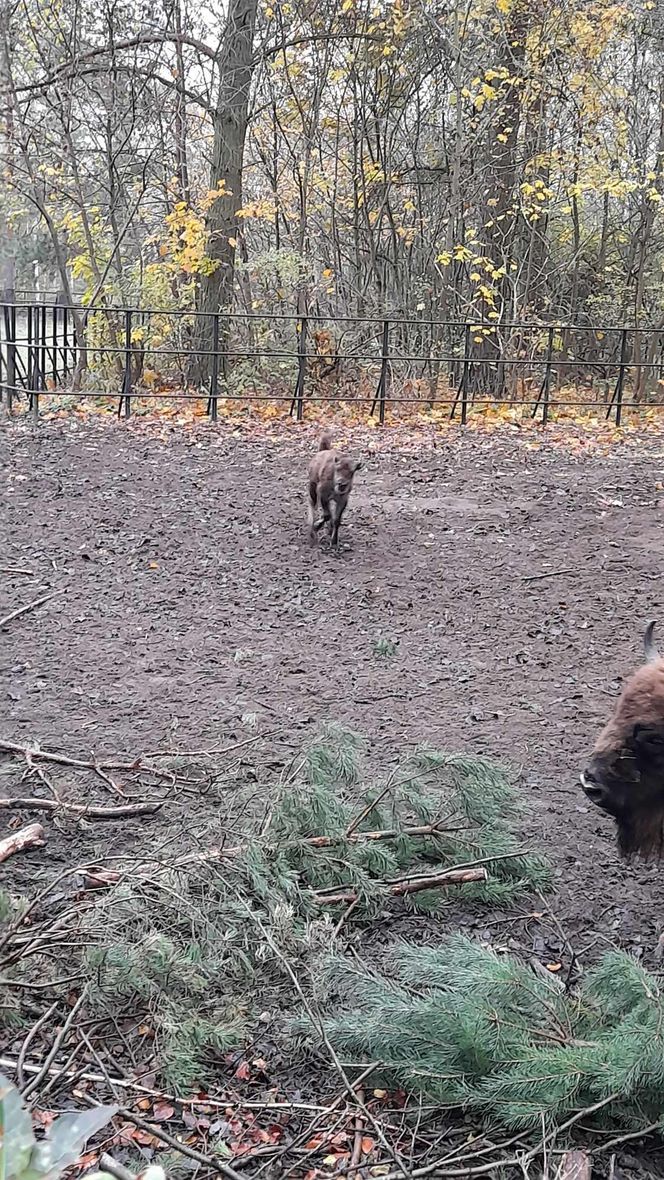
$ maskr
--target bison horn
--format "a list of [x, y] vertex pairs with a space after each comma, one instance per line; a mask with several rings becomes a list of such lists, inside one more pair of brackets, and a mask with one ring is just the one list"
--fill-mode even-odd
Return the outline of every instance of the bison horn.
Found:
[[644, 649], [647, 662], [654, 662], [660, 658], [658, 650], [653, 640], [653, 635], [656, 624], [654, 620], [649, 622], [644, 635]]

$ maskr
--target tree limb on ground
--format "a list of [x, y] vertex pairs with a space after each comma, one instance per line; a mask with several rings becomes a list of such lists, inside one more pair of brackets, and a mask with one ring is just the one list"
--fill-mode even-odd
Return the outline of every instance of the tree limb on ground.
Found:
[[0, 864], [16, 853], [28, 848], [44, 846], [45, 842], [43, 827], [39, 823], [35, 823], [18, 830], [0, 841]]
[[111, 820], [153, 814], [163, 807], [165, 801], [149, 802], [143, 802], [110, 807], [69, 803], [61, 800], [50, 800], [38, 798], [0, 798], [0, 810], [16, 810], [53, 812], [60, 810], [65, 810], [81, 818], [97, 819], [102, 820], [107, 819]]
[[[450, 885], [478, 882], [487, 882], [488, 874], [485, 868], [479, 868], [451, 869], [441, 873], [419, 878], [410, 879], [394, 882], [388, 885], [378, 882], [378, 888], [391, 896], [404, 896], [431, 889], [441, 888]], [[350, 903], [358, 899], [358, 893], [354, 890], [350, 889], [331, 894], [314, 894], [319, 904], [326, 905], [345, 903]]]

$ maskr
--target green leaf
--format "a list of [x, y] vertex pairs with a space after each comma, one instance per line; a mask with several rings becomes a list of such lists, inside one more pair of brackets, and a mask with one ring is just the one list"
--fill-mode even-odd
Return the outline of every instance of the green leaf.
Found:
[[35, 1145], [31, 1116], [24, 1106], [18, 1090], [7, 1078], [0, 1074], [0, 1180], [9, 1180], [20, 1175], [28, 1165]]

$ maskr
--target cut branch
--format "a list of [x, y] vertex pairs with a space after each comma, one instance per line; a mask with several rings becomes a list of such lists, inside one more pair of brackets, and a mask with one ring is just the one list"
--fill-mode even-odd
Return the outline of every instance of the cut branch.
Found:
[[0, 629], [11, 621], [37, 608], [63, 592], [62, 590], [56, 590], [37, 599], [23, 606], [16, 609], [0, 619]]
[[44, 830], [40, 824], [34, 823], [19, 830], [0, 841], [0, 864], [16, 853], [28, 848], [41, 846], [45, 845]]
[[[476, 882], [484, 882], [488, 880], [488, 874], [485, 868], [467, 868], [465, 869], [452, 869], [441, 873], [419, 878], [397, 881], [387, 885], [383, 883], [381, 891], [388, 895], [397, 897], [412, 894], [430, 889], [442, 888], [452, 885]], [[359, 895], [355, 890], [350, 889], [331, 894], [314, 893], [320, 905], [347, 904], [357, 900]]]
[[61, 800], [50, 800], [38, 798], [0, 798], [0, 810], [17, 810], [53, 812], [61, 809], [72, 813], [82, 818], [105, 820], [119, 819], [136, 816], [153, 814], [163, 807], [164, 801], [145, 802], [109, 807], [68, 803]]

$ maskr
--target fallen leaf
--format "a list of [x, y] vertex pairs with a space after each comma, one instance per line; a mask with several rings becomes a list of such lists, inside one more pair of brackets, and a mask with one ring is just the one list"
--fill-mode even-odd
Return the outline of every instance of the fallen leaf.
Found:
[[36, 1109], [38, 1110], [33, 1110], [32, 1114], [33, 1122], [42, 1127], [49, 1127], [55, 1118], [55, 1114], [51, 1111], [43, 1111]]
[[151, 1102], [149, 1098], [142, 1098], [137, 1101], [137, 1106], [139, 1110], [145, 1111], [149, 1110], [151, 1106]]
[[305, 1143], [304, 1148], [307, 1151], [314, 1151], [320, 1148], [323, 1144], [324, 1140], [322, 1136], [316, 1136]]
[[385, 1099], [387, 1092], [383, 1089], [373, 1089], [373, 1096], [380, 1099]]
[[553, 973], [560, 971], [563, 965], [559, 962], [555, 963], [550, 963], [546, 964], [546, 969]]
[[153, 1108], [153, 1117], [155, 1121], [160, 1122], [169, 1120], [175, 1115], [175, 1108], [165, 1102], [156, 1102]]
[[251, 1079], [251, 1069], [247, 1061], [242, 1061], [236, 1070], [234, 1076], [239, 1080], [245, 1081]]
[[369, 1136], [364, 1136], [361, 1141], [361, 1149], [363, 1155], [368, 1155], [374, 1150], [375, 1146], [375, 1140]]

